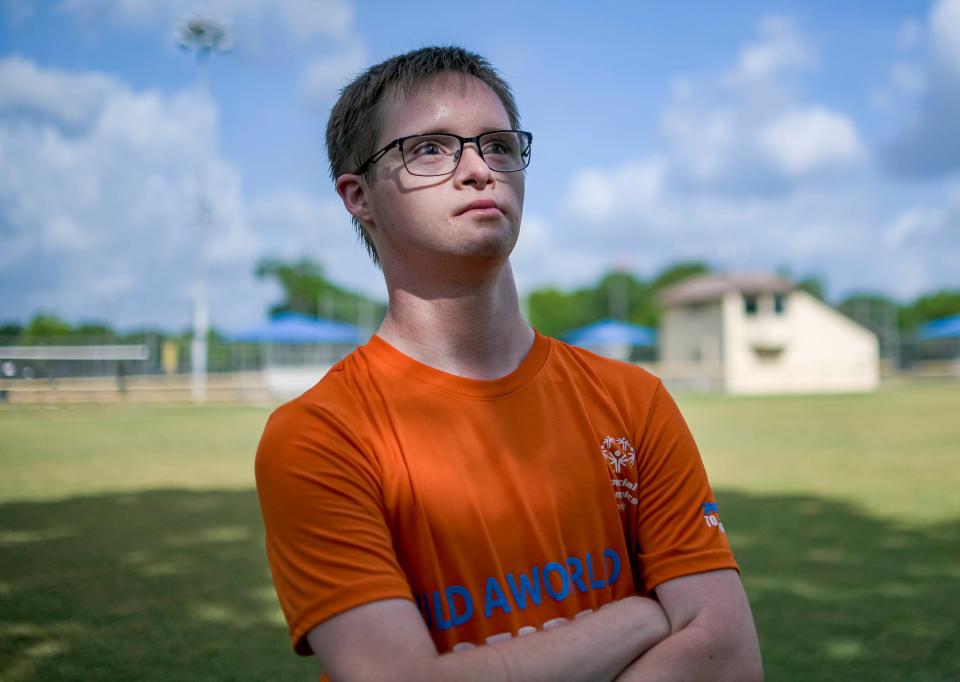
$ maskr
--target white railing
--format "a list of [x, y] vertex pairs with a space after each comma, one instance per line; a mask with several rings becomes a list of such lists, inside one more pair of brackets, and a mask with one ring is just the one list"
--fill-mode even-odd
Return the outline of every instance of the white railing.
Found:
[[126, 345], [78, 345], [16, 346], [0, 346], [0, 360], [50, 360], [57, 361], [80, 360], [87, 361], [91, 360], [100, 361], [140, 361], [149, 359], [149, 348], [142, 344], [128, 344]]

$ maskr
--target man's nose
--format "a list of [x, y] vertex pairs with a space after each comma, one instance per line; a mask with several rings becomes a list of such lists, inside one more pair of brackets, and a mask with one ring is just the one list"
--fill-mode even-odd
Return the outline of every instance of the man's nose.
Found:
[[461, 182], [468, 183], [472, 182], [486, 184], [492, 177], [492, 172], [481, 155], [478, 146], [474, 143], [466, 143], [463, 147], [457, 169], [457, 174]]

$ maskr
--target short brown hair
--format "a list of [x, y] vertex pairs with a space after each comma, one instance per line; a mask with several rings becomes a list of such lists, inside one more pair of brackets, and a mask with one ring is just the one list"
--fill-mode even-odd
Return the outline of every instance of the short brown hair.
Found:
[[[504, 107], [513, 128], [519, 128], [519, 112], [510, 87], [484, 57], [455, 46], [421, 48], [394, 57], [367, 69], [341, 90], [339, 98], [331, 112], [326, 131], [326, 140], [331, 176], [335, 181], [341, 175], [355, 169], [374, 153], [381, 130], [379, 106], [386, 96], [398, 91], [407, 93], [432, 76], [446, 72], [479, 78], [497, 95]], [[363, 244], [375, 264], [379, 265], [380, 261], [374, 244], [360, 222], [354, 216], [353, 223]]]

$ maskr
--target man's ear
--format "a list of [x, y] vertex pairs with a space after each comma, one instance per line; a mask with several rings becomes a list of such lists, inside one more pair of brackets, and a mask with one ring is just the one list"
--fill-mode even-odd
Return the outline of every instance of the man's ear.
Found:
[[367, 195], [368, 188], [361, 175], [348, 173], [339, 176], [336, 181], [336, 190], [348, 212], [356, 218], [367, 228], [374, 227], [375, 223]]

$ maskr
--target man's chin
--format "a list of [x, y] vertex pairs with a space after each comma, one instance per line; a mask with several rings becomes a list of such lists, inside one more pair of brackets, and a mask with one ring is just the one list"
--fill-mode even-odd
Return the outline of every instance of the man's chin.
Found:
[[498, 263], [505, 261], [513, 250], [516, 243], [516, 235], [500, 232], [492, 233], [484, 235], [477, 235], [459, 252], [464, 258], [485, 260]]

